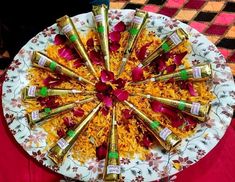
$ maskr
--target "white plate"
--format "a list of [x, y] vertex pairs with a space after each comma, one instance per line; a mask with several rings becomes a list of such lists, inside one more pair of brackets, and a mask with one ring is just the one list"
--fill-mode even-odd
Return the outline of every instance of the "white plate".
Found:
[[[121, 173], [125, 181], [147, 181], [156, 180], [174, 174], [198, 161], [215, 147], [224, 134], [231, 121], [233, 110], [230, 106], [235, 104], [234, 81], [230, 69], [225, 65], [225, 61], [222, 55], [212, 43], [204, 36], [199, 33], [194, 29], [185, 24], [162, 15], [151, 13], [151, 22], [147, 25], [149, 29], [153, 29], [161, 38], [179, 27], [183, 28], [188, 33], [192, 48], [192, 52], [189, 56], [189, 60], [203, 62], [206, 60], [211, 63], [214, 71], [213, 90], [216, 97], [212, 104], [212, 110], [210, 113], [210, 118], [208, 122], [204, 124], [198, 124], [196, 133], [189, 138], [183, 140], [179, 153], [171, 154], [167, 153], [163, 154], [159, 148], [152, 151], [152, 156], [146, 161], [142, 161], [137, 158], [133, 159], [121, 158]], [[30, 59], [33, 50], [42, 50], [46, 47], [48, 43], [52, 43], [55, 35], [59, 33], [55, 24], [41, 32], [31, 39], [19, 52], [14, 59], [7, 72], [5, 80], [3, 84], [3, 89], [2, 102], [4, 114], [10, 130], [19, 144], [27, 151], [29, 155], [35, 157], [40, 163], [53, 170], [66, 176], [84, 181], [96, 179], [102, 165], [94, 160], [90, 160], [84, 164], [81, 164], [70, 156], [66, 159], [62, 166], [58, 167], [49, 159], [43, 149], [46, 147], [46, 141], [47, 133], [40, 128], [34, 130], [30, 130], [26, 118], [23, 117], [24, 113], [24, 108], [21, 103], [20, 90], [28, 84], [26, 77], [27, 69], [31, 66]], [[130, 22], [133, 17], [134, 10], [109, 10], [109, 22], [111, 27], [119, 21]], [[84, 33], [94, 25], [91, 12], [73, 17], [73, 20], [80, 33]], [[177, 162], [182, 166], [178, 169], [173, 167], [173, 162]]]

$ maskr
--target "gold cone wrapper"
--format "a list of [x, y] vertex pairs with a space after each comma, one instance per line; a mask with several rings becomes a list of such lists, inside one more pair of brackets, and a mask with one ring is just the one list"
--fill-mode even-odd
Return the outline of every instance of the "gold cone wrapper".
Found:
[[167, 81], [171, 79], [174, 79], [174, 81], [188, 80], [191, 81], [201, 81], [209, 79], [212, 79], [213, 72], [212, 69], [211, 64], [204, 64], [202, 65], [194, 66], [190, 68], [184, 69], [179, 70], [172, 73], [162, 75], [150, 78], [142, 81], [136, 82], [132, 82], [133, 85], [145, 83], [151, 81], [153, 82], [158, 81]]
[[22, 99], [25, 100], [30, 99], [34, 99], [38, 97], [54, 96], [58, 95], [58, 96], [70, 94], [74, 94], [91, 95], [97, 93], [94, 91], [79, 90], [73, 89], [61, 89], [57, 88], [53, 89], [45, 87], [29, 86], [28, 86], [22, 89]]
[[36, 110], [30, 113], [26, 114], [26, 118], [28, 119], [28, 124], [29, 122], [30, 127], [32, 127], [36, 124], [38, 124], [42, 122], [43, 121], [45, 121], [59, 115], [59, 114], [67, 112], [71, 110], [79, 104], [83, 104], [91, 101], [95, 99], [94, 97], [91, 97], [86, 99], [80, 100], [79, 100], [75, 102], [68, 104], [64, 105], [54, 109], [46, 108], [45, 108], [41, 110]]
[[120, 163], [119, 159], [118, 142], [118, 135], [116, 119], [116, 106], [113, 106], [112, 117], [111, 127], [109, 135], [108, 144], [108, 150], [105, 161], [104, 174], [104, 178], [103, 176], [104, 181], [118, 181], [120, 174]]
[[137, 9], [135, 13], [135, 15], [131, 23], [131, 25], [129, 31], [129, 36], [128, 40], [127, 45], [125, 48], [124, 53], [118, 74], [118, 76], [123, 72], [128, 59], [132, 52], [137, 41], [138, 37], [145, 26], [147, 22], [148, 14], [147, 12]]
[[102, 103], [99, 103], [85, 118], [85, 119], [80, 122], [75, 128], [76, 129], [70, 130], [68, 131], [66, 136], [57, 141], [57, 144], [49, 150], [48, 155], [49, 158], [58, 165], [60, 165], [63, 161], [65, 157], [65, 156], [72, 147], [77, 139], [80, 133], [85, 129], [88, 124], [99, 110], [102, 105]]
[[101, 49], [103, 53], [105, 61], [105, 67], [109, 72], [110, 70], [110, 62], [109, 45], [109, 41], [108, 36], [109, 32], [108, 17], [108, 8], [106, 5], [102, 4], [103, 5], [93, 5], [92, 7], [92, 11], [95, 18], [96, 28], [99, 36], [100, 46], [101, 44]]
[[178, 136], [173, 133], [169, 128], [165, 127], [162, 125], [157, 121], [153, 121], [142, 112], [135, 107], [134, 105], [127, 101], [124, 101], [126, 105], [133, 109], [133, 110], [137, 116], [143, 123], [145, 126], [153, 135], [159, 142], [167, 151], [171, 151], [176, 148], [179, 143], [180, 145], [181, 140]]
[[64, 67], [64, 66], [48, 57], [44, 54], [40, 52], [34, 50], [32, 58], [32, 62], [33, 66], [41, 68], [54, 72], [59, 73], [59, 74], [67, 76], [71, 78], [78, 79], [76, 80], [80, 81], [94, 85], [94, 83], [80, 76], [79, 75], [68, 68]]
[[163, 54], [168, 52], [172, 49], [176, 47], [185, 41], [188, 37], [187, 33], [181, 28], [180, 28], [176, 30], [171, 34], [165, 38], [160, 46], [152, 53], [141, 63], [137, 66], [140, 67], [145, 67], [150, 64], [153, 60]]
[[87, 66], [95, 77], [98, 78], [97, 74], [88, 55], [84, 46], [81, 40], [74, 24], [69, 16], [66, 15], [56, 20], [58, 26], [62, 32], [73, 45], [77, 52], [84, 61], [85, 59], [85, 62]]
[[161, 102], [161, 103], [172, 107], [180, 110], [184, 113], [198, 119], [198, 120], [203, 122], [207, 121], [211, 107], [211, 105], [210, 104], [206, 105], [203, 105], [199, 103], [195, 102], [188, 102], [180, 100], [174, 100], [166, 98], [158, 97], [150, 95], [140, 94], [135, 94], [149, 99], [155, 100]]

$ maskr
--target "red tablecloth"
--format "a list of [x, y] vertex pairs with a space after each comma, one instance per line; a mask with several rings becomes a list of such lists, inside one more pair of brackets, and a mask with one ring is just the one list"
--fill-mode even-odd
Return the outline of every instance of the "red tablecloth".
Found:
[[[0, 158], [0, 182], [54, 182], [64, 178], [60, 174], [55, 173], [43, 166], [38, 163], [24, 151], [21, 147], [15, 140], [13, 136], [10, 132], [5, 121], [2, 111], [2, 106], [0, 102], [0, 139], [1, 149]], [[186, 182], [196, 182], [200, 181], [213, 182], [219, 182], [223, 181], [227, 182], [231, 182], [235, 181], [235, 125], [235, 119], [228, 128], [224, 136], [219, 143], [213, 150], [197, 163], [193, 165], [179, 173], [174, 177], [169, 178], [177, 178], [173, 181]], [[0, 84], [0, 93], [2, 93], [2, 87]]]

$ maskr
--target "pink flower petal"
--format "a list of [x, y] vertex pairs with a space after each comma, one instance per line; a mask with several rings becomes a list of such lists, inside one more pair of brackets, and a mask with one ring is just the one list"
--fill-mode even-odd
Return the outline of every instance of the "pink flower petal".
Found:
[[138, 67], [137, 67], [133, 69], [132, 72], [132, 80], [135, 82], [142, 80], [144, 76], [143, 75], [143, 69]]
[[72, 128], [77, 124], [70, 119], [72, 118], [65, 117], [63, 119], [64, 123], [67, 128]]
[[105, 158], [107, 153], [107, 143], [104, 142], [103, 144], [97, 147], [96, 148], [96, 156], [98, 160], [101, 160]]
[[120, 32], [124, 32], [126, 30], [126, 26], [124, 22], [122, 21], [120, 21], [120, 22], [116, 24], [113, 28], [114, 31]]
[[176, 112], [178, 112], [174, 109], [175, 110], [171, 109], [170, 109], [166, 107], [162, 107], [161, 112], [166, 115], [172, 120], [175, 120], [177, 117]]
[[125, 87], [126, 81], [124, 79], [120, 78], [118, 79], [113, 81], [112, 83], [117, 85], [117, 89], [118, 87], [120, 89]]
[[166, 68], [167, 67], [165, 61], [162, 59], [160, 59], [158, 63], [158, 72], [163, 72]]
[[162, 112], [163, 105], [159, 102], [157, 101], [154, 101], [150, 102], [151, 107], [154, 112]]
[[124, 101], [128, 99], [129, 93], [125, 90], [117, 89], [113, 91], [113, 93], [119, 101]]
[[152, 42], [148, 42], [150, 43], [147, 43], [139, 49], [137, 51], [136, 49], [136, 54], [137, 58], [141, 61], [145, 59], [147, 55], [147, 51], [148, 47], [152, 44]]
[[95, 84], [96, 90], [98, 92], [107, 93], [107, 94], [111, 92], [112, 91], [112, 87], [111, 86], [104, 83], [100, 81]]
[[54, 39], [54, 44], [56, 45], [60, 45], [66, 42], [66, 36], [59, 34], [57, 34]]
[[78, 68], [82, 66], [83, 64], [83, 60], [80, 58], [76, 59], [73, 63], [73, 66], [76, 68]]
[[89, 56], [93, 64], [94, 63], [96, 65], [102, 65], [104, 63], [104, 59], [100, 52], [95, 52], [97, 51], [93, 50], [89, 52]]
[[66, 134], [64, 130], [65, 129], [61, 129], [57, 130], [57, 135], [61, 138], [65, 136]]
[[188, 131], [196, 127], [197, 123], [194, 118], [190, 117], [192, 116], [184, 115], [184, 118], [187, 122], [185, 127], [186, 131]]
[[77, 117], [82, 117], [84, 114], [84, 110], [80, 108], [76, 109], [73, 110], [73, 115]]
[[110, 32], [109, 35], [109, 41], [110, 39], [113, 43], [114, 42], [118, 43], [120, 41], [121, 37], [121, 36], [120, 32], [114, 31], [112, 32]]
[[122, 111], [122, 115], [125, 119], [129, 119], [133, 118], [133, 112], [131, 110], [127, 109], [123, 109]]
[[59, 56], [68, 60], [72, 60], [78, 58], [79, 56], [74, 49], [69, 48], [68, 46], [64, 46], [64, 47], [59, 49], [58, 52]]
[[105, 83], [109, 81], [113, 81], [114, 79], [114, 73], [110, 71], [104, 70], [102, 70], [101, 73], [101, 77], [100, 77], [102, 82]]
[[194, 88], [192, 83], [190, 82], [188, 82], [188, 89], [191, 96], [197, 96], [198, 95], [195, 89]]
[[120, 44], [115, 42], [116, 43], [109, 43], [109, 47], [110, 51], [116, 52], [114, 51], [116, 51], [120, 48]]
[[151, 136], [151, 135], [148, 134], [144, 134], [142, 142], [142, 144], [145, 148], [149, 149], [149, 148], [153, 142], [153, 140]]
[[96, 96], [100, 101], [104, 101], [103, 100], [105, 96], [103, 93], [97, 93]]
[[64, 81], [58, 78], [55, 78], [49, 75], [48, 77], [43, 80], [43, 84], [46, 86], [51, 88], [52, 87], [60, 85], [60, 84]]
[[184, 52], [179, 54], [175, 54], [172, 56], [175, 64], [178, 66], [182, 64], [182, 61], [185, 56], [186, 56], [187, 52], [187, 51]]
[[107, 116], [109, 112], [109, 107], [103, 106], [105, 107], [102, 107], [100, 111], [101, 111], [104, 116]]
[[106, 107], [112, 107], [112, 98], [108, 96], [105, 96], [103, 99], [103, 103], [104, 103]]
[[55, 96], [49, 96], [47, 97], [41, 97], [37, 98], [37, 100], [41, 106], [51, 108], [51, 109], [56, 108], [59, 106], [59, 102], [56, 101], [57, 97]]
[[93, 38], [91, 38], [87, 40], [86, 44], [89, 49], [95, 48], [94, 47], [94, 42]]
[[176, 67], [176, 66], [177, 65], [173, 64], [166, 67], [167, 74], [168, 73], [173, 73], [175, 71]]

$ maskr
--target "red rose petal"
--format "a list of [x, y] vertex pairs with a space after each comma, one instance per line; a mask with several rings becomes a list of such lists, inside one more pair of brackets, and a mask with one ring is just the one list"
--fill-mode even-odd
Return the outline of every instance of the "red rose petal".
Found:
[[101, 111], [104, 116], [107, 116], [109, 112], [109, 108], [105, 106], [103, 107], [102, 107], [100, 111]]
[[126, 81], [124, 79], [120, 78], [118, 79], [113, 81], [112, 83], [117, 85], [117, 89], [118, 87], [120, 89], [125, 87]]
[[162, 112], [163, 105], [159, 102], [157, 101], [154, 101], [150, 102], [151, 107], [154, 112]]
[[170, 109], [166, 107], [163, 106], [161, 110], [162, 113], [169, 117], [169, 119], [173, 120], [177, 120], [176, 110]]
[[76, 109], [73, 110], [73, 115], [77, 117], [82, 117], [84, 114], [84, 110], [80, 108]]
[[125, 119], [129, 119], [133, 118], [133, 112], [131, 110], [127, 109], [123, 109], [122, 111], [122, 115]]
[[66, 42], [66, 36], [59, 34], [57, 34], [54, 39], [54, 44], [56, 45], [60, 45]]
[[103, 144], [97, 147], [96, 148], [96, 156], [98, 160], [101, 160], [105, 158], [107, 153], [107, 145], [108, 144], [104, 143]]
[[109, 40], [111, 40], [113, 42], [118, 43], [120, 41], [121, 37], [121, 36], [120, 32], [114, 31], [112, 32], [110, 32], [109, 35]]
[[94, 47], [94, 42], [93, 38], [91, 38], [87, 40], [86, 44], [89, 49], [95, 48]]
[[64, 124], [65, 124], [67, 128], [72, 128], [77, 124], [75, 123], [70, 119], [72, 118], [65, 117], [63, 118]]
[[124, 101], [128, 99], [129, 93], [125, 90], [117, 89], [113, 91], [113, 93], [119, 101]]
[[61, 138], [65, 136], [66, 134], [64, 130], [65, 129], [61, 129], [57, 130], [57, 135]]
[[166, 69], [167, 73], [171, 73], [175, 71], [176, 67], [176, 66], [177, 65], [173, 64], [166, 67]]
[[132, 72], [132, 80], [135, 82], [142, 80], [144, 76], [143, 75], [143, 69], [138, 67], [137, 67], [133, 69]]
[[160, 59], [158, 63], [158, 69], [157, 67], [158, 71], [159, 72], [163, 72], [166, 68], [167, 67], [165, 61], [162, 59]]
[[105, 83], [109, 81], [113, 81], [114, 79], [114, 73], [110, 71], [104, 70], [102, 70], [101, 73], [101, 77], [100, 77], [102, 82]]
[[178, 128], [183, 125], [183, 120], [178, 117], [177, 118], [177, 119], [172, 120], [171, 125], [176, 128]]
[[151, 136], [147, 134], [144, 134], [143, 138], [142, 143], [145, 148], [149, 149], [149, 148], [153, 142]]
[[103, 100], [105, 96], [103, 93], [97, 93], [96, 96], [100, 101], [104, 101]]
[[194, 88], [192, 83], [190, 82], [188, 82], [188, 90], [191, 96], [197, 96], [198, 95], [195, 89]]
[[69, 48], [68, 46], [64, 46], [64, 47], [59, 49], [58, 52], [59, 56], [68, 60], [72, 60], [77, 58], [78, 56], [74, 49]]
[[51, 109], [56, 108], [59, 106], [59, 102], [56, 101], [57, 97], [55, 96], [49, 96], [47, 97], [41, 97], [37, 98], [37, 100], [41, 106], [51, 108]]
[[96, 90], [98, 92], [105, 92], [108, 88], [109, 86], [106, 84], [100, 81], [95, 84]]
[[187, 51], [184, 52], [179, 54], [175, 54], [172, 56], [175, 64], [178, 66], [182, 64], [182, 61], [185, 56], [187, 53]]
[[113, 30], [118, 32], [122, 32], [126, 30], [126, 26], [124, 22], [122, 21], [120, 21], [120, 22], [116, 24], [113, 28]]
[[188, 116], [184, 115], [184, 118], [187, 122], [185, 127], [186, 131], [188, 131], [196, 127], [197, 123], [194, 119], [194, 118], [191, 117], [187, 115]]
[[110, 43], [109, 46], [110, 51], [114, 51], [115, 52], [116, 51], [120, 48], [120, 44], [115, 42], [116, 43]]
[[82, 66], [83, 64], [83, 60], [80, 58], [76, 59], [73, 63], [73, 66], [76, 68], [78, 68]]
[[104, 59], [100, 52], [95, 52], [97, 51], [93, 50], [89, 52], [89, 58], [91, 59], [92, 63], [94, 63], [96, 65], [102, 65], [104, 63]]
[[103, 103], [104, 103], [106, 107], [112, 107], [112, 98], [108, 96], [105, 96], [103, 99]]
[[136, 55], [139, 60], [141, 61], [145, 59], [147, 55], [147, 51], [148, 47], [152, 44], [152, 42], [148, 42], [150, 43], [147, 43], [138, 50], [136, 51]]

